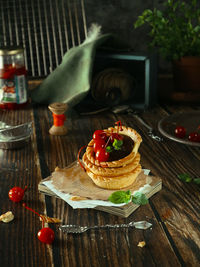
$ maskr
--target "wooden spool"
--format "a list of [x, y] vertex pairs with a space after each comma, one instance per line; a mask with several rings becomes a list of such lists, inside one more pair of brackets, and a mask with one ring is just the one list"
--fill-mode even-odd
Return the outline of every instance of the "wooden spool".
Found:
[[60, 116], [58, 115], [63, 115], [64, 118], [64, 114], [68, 108], [68, 105], [65, 103], [53, 103], [48, 106], [49, 110], [53, 113], [54, 121], [54, 125], [49, 129], [49, 133], [52, 135], [66, 135], [67, 131], [67, 129], [65, 125], [64, 124], [64, 120], [66, 119], [63, 119], [63, 122], [58, 125], [56, 125], [55, 120], [56, 115], [58, 117]]

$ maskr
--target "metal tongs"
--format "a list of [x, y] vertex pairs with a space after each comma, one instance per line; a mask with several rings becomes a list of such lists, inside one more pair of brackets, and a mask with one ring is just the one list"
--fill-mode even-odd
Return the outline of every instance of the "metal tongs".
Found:
[[126, 105], [121, 105], [123, 106], [117, 106], [113, 108], [112, 107], [112, 112], [116, 114], [123, 112], [127, 112], [127, 113], [132, 115], [134, 117], [144, 126], [148, 129], [148, 135], [153, 139], [159, 142], [164, 140], [163, 139], [163, 138], [155, 134], [154, 133], [154, 129], [150, 126], [140, 117], [139, 118], [138, 112], [133, 110], [130, 106]]
[[149, 136], [153, 139], [159, 142], [164, 140], [163, 139], [163, 138], [155, 134], [154, 133], [154, 129], [151, 127], [145, 122], [144, 122], [142, 118], [141, 118], [136, 114], [134, 114], [134, 117], [138, 119], [138, 121], [140, 121], [142, 125], [144, 125], [148, 130], [148, 136]]

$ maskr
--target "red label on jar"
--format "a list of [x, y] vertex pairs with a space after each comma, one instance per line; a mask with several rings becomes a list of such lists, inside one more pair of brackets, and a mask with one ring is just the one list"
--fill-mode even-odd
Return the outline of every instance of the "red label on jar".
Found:
[[5, 70], [0, 81], [0, 102], [3, 103], [14, 103], [21, 104], [27, 102], [27, 85], [26, 72], [25, 68], [18, 69], [14, 68], [10, 68], [6, 70]]

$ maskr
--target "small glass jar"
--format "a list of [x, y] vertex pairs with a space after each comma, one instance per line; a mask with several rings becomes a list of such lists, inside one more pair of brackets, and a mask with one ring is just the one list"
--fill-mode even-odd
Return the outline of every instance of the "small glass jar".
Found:
[[27, 103], [28, 98], [27, 93], [27, 72], [24, 61], [24, 53], [23, 49], [0, 49], [0, 109], [17, 109], [21, 107], [24, 107]]

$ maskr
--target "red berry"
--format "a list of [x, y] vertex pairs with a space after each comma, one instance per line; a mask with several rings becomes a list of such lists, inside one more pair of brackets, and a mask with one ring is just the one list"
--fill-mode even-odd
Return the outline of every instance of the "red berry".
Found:
[[200, 142], [200, 136], [197, 132], [194, 132], [190, 133], [188, 137], [189, 141], [196, 142]]
[[96, 154], [97, 150], [98, 150], [104, 147], [106, 143], [105, 140], [101, 139], [97, 140], [95, 140], [93, 146], [94, 151]]
[[42, 228], [40, 231], [39, 231], [37, 235], [39, 240], [44, 243], [47, 244], [51, 244], [54, 240], [55, 236], [54, 232], [51, 228], [47, 227]]
[[96, 140], [102, 139], [106, 140], [107, 138], [107, 134], [102, 130], [96, 130], [93, 135], [93, 139]]
[[23, 189], [19, 187], [12, 187], [14, 188], [10, 189], [8, 195], [10, 199], [14, 202], [19, 202], [23, 199], [25, 190], [26, 190], [27, 187], [25, 187], [25, 189]]
[[115, 139], [120, 140], [124, 139], [123, 138], [120, 134], [116, 133], [112, 133], [110, 137], [111, 144], [112, 143], [113, 143]]
[[175, 133], [176, 137], [180, 138], [184, 138], [186, 134], [186, 129], [182, 126], [177, 126], [175, 129]]
[[100, 148], [102, 149], [98, 149], [95, 156], [96, 160], [98, 160], [100, 162], [104, 162], [108, 161], [109, 157], [109, 154], [106, 150], [106, 148]]

